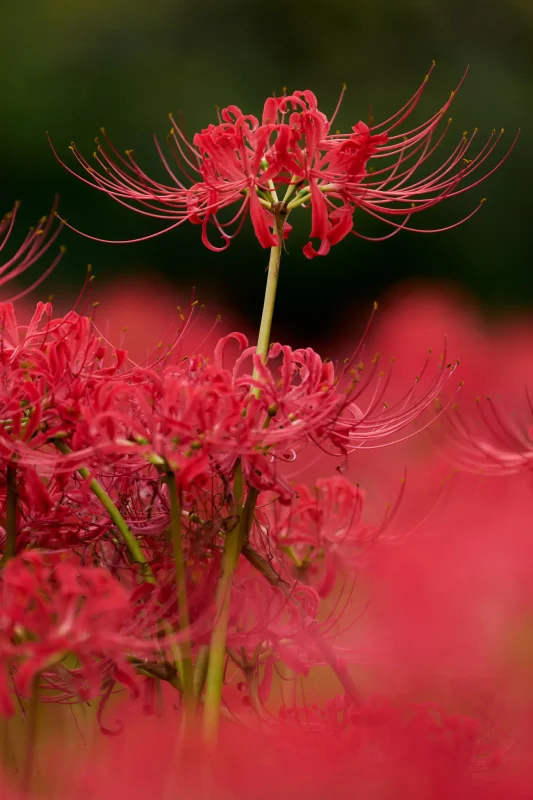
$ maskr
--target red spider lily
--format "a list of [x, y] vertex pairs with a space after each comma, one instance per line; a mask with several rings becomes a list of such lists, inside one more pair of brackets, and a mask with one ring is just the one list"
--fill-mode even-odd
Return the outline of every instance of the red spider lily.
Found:
[[[0, 265], [0, 287], [17, 278], [36, 263], [39, 258], [46, 253], [55, 241], [64, 224], [59, 224], [51, 234], [54, 225], [58, 202], [57, 197], [50, 214], [40, 219], [35, 227], [31, 228], [24, 240], [13, 256]], [[0, 222], [0, 253], [4, 248], [10, 239], [20, 205], [17, 201], [12, 211], [6, 214]], [[41, 275], [27, 288], [16, 294], [11, 300], [21, 299], [42, 283], [50, 274], [58, 264], [66, 248], [62, 246], [58, 255]]]
[[[272, 345], [264, 364], [242, 334], [235, 333], [218, 341], [212, 365], [197, 355], [174, 362], [172, 346], [164, 356], [156, 356], [149, 368], [126, 367], [126, 351], [104, 346], [88, 318], [71, 312], [61, 319], [52, 319], [50, 304], [40, 304], [27, 329], [18, 327], [12, 306], [1, 306], [4, 334], [1, 354], [5, 367], [0, 433], [0, 451], [7, 462], [15, 458], [20, 468], [40, 469], [43, 475], [71, 474], [82, 465], [116, 478], [142, 472], [147, 464], [176, 472], [182, 492], [215, 476], [231, 481], [239, 458], [248, 483], [260, 491], [274, 490], [287, 500], [294, 492], [279, 467], [306, 446], [316, 444], [333, 455], [344, 457], [353, 450], [390, 444], [396, 434], [417, 419], [440, 392], [456, 368], [442, 356], [433, 377], [423, 380], [430, 363], [429, 357], [410, 390], [391, 404], [389, 395], [392, 370], [381, 372], [377, 356], [368, 369], [359, 360], [363, 345], [339, 368], [309, 348], [296, 350], [277, 344]], [[223, 366], [229, 341], [235, 340], [242, 352], [232, 359], [231, 371]], [[48, 444], [59, 436], [73, 452], [63, 457]]]
[[176, 473], [182, 491], [197, 483], [201, 485], [212, 471], [209, 457], [248, 450], [252, 445], [248, 433], [250, 422], [242, 414], [243, 406], [233, 389], [229, 374], [208, 366], [191, 378], [170, 366], [160, 375], [146, 371], [139, 371], [132, 382], [99, 383], [82, 407], [82, 417], [72, 439], [74, 454], [64, 461], [64, 468], [71, 468], [73, 462], [83, 458], [102, 465], [107, 457], [115, 464], [121, 457], [127, 461], [133, 459], [132, 466], [150, 462], [156, 467]]
[[[83, 559], [83, 563], [105, 566], [114, 577], [121, 577], [132, 570], [124, 550], [124, 545], [116, 541], [112, 522], [86, 481], [79, 476], [58, 470], [49, 477], [41, 478], [43, 471], [38, 461], [35, 469], [22, 466], [15, 460], [17, 483], [17, 496], [19, 511], [17, 523], [17, 553], [29, 548], [42, 548], [48, 550], [73, 550]], [[132, 503], [135, 492], [136, 479], [130, 475], [128, 487], [124, 486], [124, 479], [115, 472], [102, 472], [97, 476], [110, 497], [126, 511]], [[5, 481], [0, 473], [0, 495], [5, 504]], [[169, 522], [167, 514], [163, 527]]]
[[284, 552], [296, 575], [313, 585], [320, 596], [325, 597], [331, 593], [337, 582], [337, 571], [355, 568], [366, 550], [381, 533], [381, 529], [373, 525], [364, 524], [361, 519], [364, 502], [364, 494], [359, 488], [344, 478], [338, 477], [318, 480], [314, 492], [304, 486], [297, 486], [297, 498], [292, 505], [275, 518], [269, 532], [280, 549]]
[[[533, 467], [533, 425], [530, 419], [519, 420], [505, 410], [490, 396], [482, 400], [478, 398], [476, 402], [477, 420], [464, 416], [462, 408], [456, 407], [445, 419], [452, 436], [445, 442], [445, 449], [450, 459], [468, 471], [496, 475], [510, 475], [523, 471], [531, 471]], [[533, 407], [528, 393], [528, 418], [533, 414]]]
[[[81, 465], [110, 468], [132, 474], [149, 461], [159, 470], [175, 471], [182, 492], [217, 475], [231, 481], [239, 458], [248, 483], [260, 491], [273, 490], [286, 500], [294, 491], [278, 467], [290, 460], [304, 447], [314, 443], [333, 455], [345, 457], [351, 450], [388, 444], [394, 435], [418, 418], [436, 397], [455, 369], [442, 363], [428, 382], [421, 380], [429, 364], [429, 359], [411, 390], [392, 405], [385, 402], [391, 376], [378, 371], [376, 358], [367, 376], [362, 363], [353, 368], [353, 357], [338, 372], [333, 364], [325, 362], [311, 349], [293, 350], [274, 343], [264, 364], [242, 334], [233, 334], [217, 343], [213, 366], [195, 356], [157, 369], [107, 373], [113, 380], [99, 380], [100, 374], [89, 371], [89, 380], [82, 381], [70, 418], [60, 406], [63, 435], [73, 453], [55, 461], [56, 468], [69, 472]], [[233, 338], [244, 351], [234, 361], [231, 372], [223, 367], [225, 348]], [[11, 450], [23, 464], [36, 455], [10, 442]], [[256, 378], [247, 372], [247, 360], [255, 368]]]
[[[222, 365], [225, 348], [230, 338], [236, 337], [243, 352], [236, 360], [232, 371], [234, 384], [239, 387], [246, 387], [248, 396], [251, 389], [260, 389], [259, 404], [251, 407], [249, 413], [259, 408], [262, 415], [257, 424], [263, 446], [274, 447], [280, 444], [286, 446], [304, 443], [333, 444], [338, 455], [363, 447], [378, 447], [419, 417], [440, 393], [458, 365], [446, 362], [446, 351], [441, 355], [434, 373], [428, 381], [423, 380], [431, 362], [430, 353], [409, 391], [393, 402], [387, 402], [393, 371], [392, 365], [387, 372], [379, 370], [379, 353], [373, 358], [369, 369], [360, 359], [365, 338], [341, 367], [323, 359], [311, 348], [293, 350], [278, 343], [271, 344], [265, 363], [255, 352], [255, 348], [246, 348], [246, 338], [238, 333], [219, 341], [215, 354], [217, 364]], [[246, 372], [245, 362], [251, 357], [256, 377]]]
[[[230, 658], [247, 679], [250, 668], [258, 679], [261, 673], [262, 695], [266, 698], [278, 663], [285, 663], [295, 674], [306, 675], [312, 666], [319, 664], [331, 667], [344, 688], [351, 703], [357, 704], [361, 702], [360, 694], [347, 670], [347, 665], [359, 661], [355, 649], [342, 647], [334, 641], [339, 632], [339, 622], [346, 622], [344, 617], [352, 598], [353, 585], [346, 593], [342, 587], [335, 602], [326, 617], [319, 618], [320, 598], [315, 588], [307, 584], [302, 574], [295, 580], [289, 574], [275, 539], [270, 539], [267, 524], [259, 522], [250, 537], [254, 547], [246, 546], [246, 554], [249, 564], [240, 563], [237, 572], [232, 599], [229, 636], [233, 649]], [[354, 623], [353, 619], [346, 624], [348, 628]], [[266, 497], [261, 495], [260, 503]]]
[[[132, 633], [132, 608], [128, 591], [102, 569], [83, 567], [62, 559], [61, 554], [48, 554], [36, 551], [28, 551], [9, 562], [2, 572], [2, 605], [0, 617], [0, 648], [3, 665], [1, 700], [3, 714], [10, 714], [12, 709], [7, 682], [8, 671], [13, 671], [15, 686], [22, 695], [30, 695], [32, 682], [40, 675], [49, 689], [70, 688], [73, 694], [85, 699], [100, 693], [105, 682], [113, 678], [134, 687], [134, 673], [128, 663], [128, 653], [145, 653], [152, 648]], [[68, 654], [77, 657], [81, 666], [75, 670], [70, 682], [68, 667], [61, 663]]]
[[241, 562], [235, 580], [232, 596], [232, 609], [228, 639], [231, 646], [241, 657], [231, 656], [242, 670], [268, 662], [267, 676], [269, 675], [273, 657], [278, 658], [298, 674], [306, 674], [314, 661], [312, 653], [315, 649], [306, 629], [315, 625], [319, 602], [316, 592], [310, 587], [294, 584], [287, 592], [274, 588], [246, 562]]
[[[96, 168], [91, 166], [74, 144], [70, 147], [87, 178], [66, 167], [72, 173], [125, 206], [153, 218], [172, 222], [167, 228], [133, 241], [151, 238], [188, 221], [202, 225], [202, 240], [210, 250], [226, 249], [249, 213], [256, 236], [263, 248], [278, 244], [280, 231], [288, 235], [287, 215], [300, 206], [311, 206], [311, 239], [318, 241], [318, 249], [310, 242], [303, 249], [308, 258], [324, 254], [351, 232], [368, 239], [353, 229], [353, 214], [358, 207], [393, 228], [383, 239], [403, 230], [419, 230], [410, 225], [411, 216], [478, 186], [502, 164], [509, 151], [494, 166], [486, 165], [504, 133], [493, 132], [477, 153], [472, 154], [477, 129], [469, 136], [466, 132], [440, 166], [424, 169], [447, 134], [450, 124], [440, 127], [457, 91], [424, 123], [404, 132], [396, 132], [418, 105], [428, 79], [429, 74], [414, 95], [397, 113], [379, 125], [358, 122], [348, 134], [330, 132], [341, 101], [330, 119], [318, 109], [317, 97], [309, 90], [266, 100], [261, 121], [253, 115], [246, 115], [234, 105], [221, 110], [217, 124], [212, 124], [189, 140], [171, 114], [172, 129], [167, 141], [181, 176], [173, 168], [156, 140], [156, 149], [171, 180], [170, 186], [149, 177], [137, 163], [130, 149], [122, 157], [102, 128], [104, 143], [97, 139]], [[206, 230], [211, 222], [222, 238], [222, 246], [211, 245]], [[470, 218], [480, 207], [480, 203], [467, 217], [441, 230], [447, 230]], [[231, 209], [228, 219], [221, 219], [226, 209]]]
[[64, 437], [73, 432], [80, 419], [81, 410], [84, 400], [100, 382], [107, 382], [120, 371], [126, 356], [125, 351], [117, 349], [111, 351], [110, 365], [106, 364], [107, 349], [93, 330], [91, 320], [72, 311], [62, 318], [53, 319], [51, 303], [38, 303], [35, 312], [27, 326], [18, 325], [13, 304], [0, 304], [0, 324], [1, 328], [0, 359], [2, 370], [0, 381], [0, 452], [5, 460], [9, 460], [18, 453], [22, 456], [18, 461], [23, 467], [25, 456], [32, 465], [36, 458], [42, 463], [50, 460], [49, 454], [42, 448], [58, 434]]

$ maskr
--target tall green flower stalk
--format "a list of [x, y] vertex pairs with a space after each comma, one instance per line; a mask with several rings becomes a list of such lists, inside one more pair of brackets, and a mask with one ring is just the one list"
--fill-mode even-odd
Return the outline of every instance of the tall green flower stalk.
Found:
[[[237, 465], [234, 486], [235, 511], [239, 518], [239, 524], [225, 536], [220, 576], [215, 597], [215, 623], [211, 637], [209, 657], [206, 679], [203, 726], [205, 742], [212, 744], [216, 742], [220, 718], [220, 709], [223, 679], [226, 656], [226, 646], [233, 578], [241, 552], [247, 541], [254, 514], [258, 493], [257, 489], [249, 487], [244, 502], [245, 488], [240, 460]], [[271, 248], [263, 308], [256, 352], [265, 362], [268, 353], [279, 274], [283, 236], [283, 223], [286, 213], [284, 206], [280, 203], [280, 212], [276, 218], [275, 233], [279, 234], [279, 242]], [[252, 390], [256, 395], [261, 391], [257, 386]], [[256, 370], [253, 377], [257, 377]]]
[[193, 671], [192, 648], [189, 633], [190, 622], [184, 554], [182, 535], [181, 510], [176, 479], [173, 472], [169, 472], [166, 477], [170, 497], [171, 517], [171, 533], [175, 570], [178, 612], [179, 616], [179, 629], [184, 638], [179, 647], [181, 655], [181, 673], [185, 716], [194, 715], [196, 703], [193, 679]]

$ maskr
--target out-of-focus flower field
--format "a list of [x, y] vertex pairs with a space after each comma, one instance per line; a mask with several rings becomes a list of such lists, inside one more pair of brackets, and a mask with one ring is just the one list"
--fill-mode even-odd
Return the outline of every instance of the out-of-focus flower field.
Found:
[[[317, 741], [308, 735], [309, 718], [341, 687], [320, 667], [313, 668], [305, 684], [276, 677], [263, 712], [267, 717], [287, 708], [284, 735], [272, 737], [251, 711], [240, 686], [228, 687], [228, 718], [223, 720], [221, 747], [208, 766], [194, 749], [184, 755], [176, 750], [179, 727], [171, 688], [151, 698], [126, 701], [120, 693], [112, 698], [99, 722], [114, 735], [101, 738], [95, 705], [42, 709], [38, 722], [36, 797], [142, 797], [146, 795], [196, 797], [326, 797], [331, 793], [384, 798], [527, 797], [533, 789], [533, 774], [530, 765], [533, 651], [533, 544], [529, 522], [532, 491], [530, 430], [533, 416], [529, 395], [533, 325], [525, 318], [487, 325], [473, 302], [455, 292], [409, 283], [383, 299], [366, 340], [361, 359], [370, 363], [378, 350], [385, 373], [392, 363], [391, 390], [383, 400], [392, 403], [412, 391], [414, 376], [422, 374], [427, 350], [461, 361], [438, 400], [416, 427], [430, 426], [391, 448], [364, 449], [354, 454], [344, 475], [365, 491], [364, 519], [369, 526], [387, 521], [375, 543], [360, 550], [356, 571], [340, 582], [322, 611], [335, 630], [335, 644], [351, 653], [350, 673], [370, 704], [356, 721], [356, 738], [346, 733], [340, 697], [329, 710], [330, 721]], [[158, 346], [174, 323], [178, 298], [183, 309], [189, 299], [174, 297], [167, 287], [140, 281], [125, 288], [121, 282], [108, 286], [94, 311], [97, 328], [108, 340], [120, 337], [134, 359], [142, 360], [151, 349], [147, 337]], [[217, 339], [235, 328], [235, 314], [226, 308], [218, 321], [208, 310], [201, 311], [187, 336], [191, 350], [209, 351]], [[4, 754], [8, 783], [23, 766], [24, 721], [17, 717], [4, 724]], [[365, 321], [348, 315], [322, 346], [334, 361], [349, 353]], [[313, 486], [317, 479], [340, 474], [327, 456], [286, 468], [289, 480]]]

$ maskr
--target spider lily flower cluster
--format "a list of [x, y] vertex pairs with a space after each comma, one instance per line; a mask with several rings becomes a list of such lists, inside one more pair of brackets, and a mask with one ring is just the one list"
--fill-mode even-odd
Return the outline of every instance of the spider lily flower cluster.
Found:
[[[126, 688], [140, 710], [155, 714], [162, 684], [175, 695], [166, 704], [180, 709], [179, 747], [196, 759], [199, 733], [215, 764], [223, 713], [265, 735], [253, 757], [277, 735], [299, 763], [304, 740], [319, 752], [328, 741], [343, 742], [371, 785], [377, 777], [375, 751], [390, 753], [390, 786], [396, 779], [399, 739], [409, 741], [409, 780], [420, 769], [435, 786], [449, 768], [461, 787], [476, 766], [490, 764], [477, 723], [420, 705], [415, 713], [365, 696], [351, 672], [361, 653], [338, 642], [358, 571], [366, 568], [375, 545], [387, 546], [389, 528], [402, 496], [376, 520], [367, 512], [365, 491], [345, 476], [351, 455], [411, 437], [412, 426], [447, 387], [456, 393], [455, 362], [429, 356], [403, 396], [390, 402], [394, 371], [381, 368], [378, 356], [367, 361], [365, 338], [342, 364], [324, 360], [311, 348], [295, 349], [270, 340], [283, 238], [290, 234], [289, 216], [296, 207], [311, 207], [311, 233], [305, 256], [324, 255], [353, 229], [353, 212], [359, 207], [398, 230], [413, 230], [409, 220], [415, 214], [475, 186], [496, 167], [477, 177], [501, 138], [494, 135], [471, 160], [466, 158], [477, 135], [465, 136], [442, 166], [419, 180], [415, 174], [430, 159], [448, 129], [436, 131], [454, 95], [428, 122], [404, 134], [394, 133], [419, 103], [426, 81], [406, 105], [380, 127], [359, 122], [348, 135], [335, 133], [310, 90], [266, 100], [261, 121], [231, 105], [189, 143], [174, 119], [169, 145], [185, 178], [177, 176], [157, 145], [173, 185], [159, 184], [142, 171], [129, 150], [123, 158], [107, 138], [98, 145], [96, 170], [72, 147], [87, 176], [82, 180], [146, 216], [171, 221], [170, 230], [187, 220], [201, 225], [203, 242], [212, 249], [225, 249], [249, 213], [259, 244], [271, 248], [267, 284], [257, 346], [238, 331], [218, 340], [212, 356], [187, 351], [187, 332], [195, 312], [194, 304], [169, 344], [137, 364], [122, 345], [113, 347], [79, 306], [56, 318], [51, 303], [38, 303], [28, 325], [19, 324], [13, 303], [0, 303], [0, 551], [0, 714], [13, 716], [17, 698], [24, 707], [30, 732], [24, 779], [27, 792], [33, 763], [35, 710], [39, 702], [72, 703], [98, 701], [98, 720], [104, 733], [117, 733], [105, 720], [107, 702], [116, 689]], [[299, 682], [316, 666], [330, 668], [342, 693], [321, 709], [297, 698]], [[16, 276], [53, 242], [50, 218], [27, 238], [15, 262], [7, 262], [0, 272]], [[306, 485], [292, 482], [315, 454], [337, 466], [338, 472]], [[214, 247], [207, 235], [211, 223], [223, 238], [221, 247]], [[294, 699], [288, 704], [279, 683], [291, 685]], [[13, 218], [3, 221], [0, 235], [10, 235]]]
[[[257, 240], [266, 248], [279, 244], [280, 236], [287, 237], [291, 229], [286, 217], [297, 207], [311, 207], [310, 241], [302, 250], [308, 258], [327, 255], [331, 247], [352, 233], [363, 238], [369, 238], [354, 228], [354, 212], [360, 208], [390, 228], [381, 238], [388, 238], [401, 230], [419, 230], [410, 221], [421, 212], [476, 187], [505, 160], [507, 153], [494, 164], [489, 161], [503, 134], [494, 131], [475, 153], [478, 131], [464, 132], [457, 145], [438, 167], [430, 166], [426, 174], [422, 174], [449, 131], [451, 119], [445, 119], [456, 92], [424, 123], [402, 132], [402, 126], [418, 105], [430, 74], [413, 96], [394, 116], [377, 125], [357, 122], [349, 133], [331, 132], [341, 101], [330, 119], [318, 108], [317, 98], [309, 89], [266, 100], [260, 120], [233, 105], [219, 111], [218, 121], [195, 135], [190, 143], [178, 122], [170, 115], [172, 126], [168, 140], [172, 160], [166, 156], [156, 138], [157, 152], [171, 181], [168, 185], [151, 178], [138, 164], [131, 149], [122, 156], [102, 128], [102, 138], [97, 138], [96, 166], [92, 166], [73, 143], [71, 149], [86, 177], [80, 179], [147, 217], [170, 222], [160, 233], [170, 230], [188, 221], [202, 226], [202, 242], [211, 250], [226, 250], [249, 214]], [[221, 241], [213, 245], [208, 232], [211, 223]], [[447, 226], [443, 231], [462, 223], [464, 219]], [[479, 202], [466, 220], [481, 207]]]
[[[78, 572], [86, 602], [107, 602], [102, 580], [120, 578], [116, 597], [110, 598], [106, 623], [113, 625], [113, 602], [130, 604], [129, 630], [120, 614], [112, 639], [139, 661], [147, 651], [163, 670], [173, 645], [187, 635], [196, 649], [209, 644], [221, 550], [248, 502], [250, 515], [241, 545], [249, 557], [238, 567], [227, 641], [229, 648], [251, 649], [272, 659], [287, 653], [292, 664], [310, 665], [309, 649], [317, 656], [315, 639], [301, 636], [301, 617], [316, 621], [320, 599], [333, 591], [336, 572], [351, 568], [386, 526], [362, 526], [363, 493], [342, 476], [318, 482], [316, 494], [292, 486], [282, 466], [317, 444], [343, 460], [351, 448], [387, 439], [417, 417], [450, 379], [454, 369], [436, 365], [436, 379], [415, 383], [420, 392], [384, 413], [376, 387], [383, 378], [371, 373], [369, 379], [355, 381], [350, 362], [338, 371], [311, 349], [297, 350], [273, 344], [264, 364], [240, 333], [219, 340], [211, 362], [195, 354], [184, 358], [175, 347], [143, 367], [130, 362], [125, 351], [104, 346], [88, 318], [73, 312], [54, 319], [51, 304], [40, 303], [27, 327], [18, 325], [12, 304], [0, 306], [3, 333], [0, 450], [4, 468], [5, 519], [3, 541], [5, 576], [22, 575], [31, 585], [50, 582], [60, 592], [64, 574], [75, 586]], [[54, 614], [51, 631], [44, 627], [46, 657], [32, 659], [25, 637], [36, 640], [31, 627], [24, 633], [24, 604], [32, 594], [26, 589], [13, 619], [4, 604], [8, 641], [16, 625], [24, 673], [62, 686], [57, 699], [88, 696], [84, 682], [61, 663], [65, 653], [79, 652], [69, 637], [79, 635], [82, 625], [75, 598], [65, 600], [73, 629]], [[117, 664], [111, 649], [97, 636], [91, 657], [101, 656], [89, 682], [94, 689], [124, 677], [124, 663]], [[179, 525], [188, 599], [186, 612], [177, 603], [172, 543], [168, 537], [174, 523]], [[286, 510], [279, 514], [254, 513], [250, 500], [264, 498]], [[161, 632], [180, 629], [187, 613], [187, 631], [161, 639]], [[88, 615], [96, 630], [103, 627], [97, 612]], [[230, 362], [228, 347], [233, 343], [240, 349]], [[56, 645], [57, 626], [67, 639]], [[358, 405], [366, 391], [371, 396], [367, 405]], [[273, 563], [272, 549], [277, 541], [278, 553]], [[291, 587], [289, 598], [278, 587]], [[15, 517], [7, 514], [15, 500]], [[83, 641], [92, 642], [88, 629]], [[288, 556], [299, 568], [291, 569]]]

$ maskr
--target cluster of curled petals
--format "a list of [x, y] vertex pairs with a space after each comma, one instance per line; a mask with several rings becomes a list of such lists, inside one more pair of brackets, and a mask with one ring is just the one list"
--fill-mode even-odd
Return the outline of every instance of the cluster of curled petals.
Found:
[[[56, 702], [67, 701], [74, 697], [86, 700], [99, 694], [103, 685], [119, 681], [135, 690], [136, 676], [128, 661], [128, 655], [143, 656], [155, 648], [136, 631], [130, 593], [103, 568], [82, 566], [76, 558], [66, 559], [68, 552], [28, 550], [6, 563], [1, 576], [0, 650], [2, 663], [1, 694], [2, 713], [9, 715], [14, 712], [10, 681], [18, 693], [26, 698], [31, 695], [33, 681], [40, 681], [48, 700]], [[79, 665], [73, 668], [73, 658]]]
[[51, 460], [46, 446], [54, 437], [75, 438], [87, 397], [97, 390], [99, 384], [111, 380], [124, 361], [125, 351], [114, 349], [110, 354], [109, 365], [105, 364], [106, 348], [93, 330], [91, 320], [72, 311], [62, 318], [53, 319], [51, 303], [39, 303], [33, 316], [27, 326], [18, 325], [12, 304], [0, 305], [0, 323], [2, 332], [0, 392], [1, 423], [0, 428], [0, 448], [4, 459], [15, 457], [23, 467], [35, 466], [35, 458], [43, 464]]
[[369, 525], [362, 521], [364, 494], [362, 490], [344, 477], [318, 479], [314, 491], [303, 485], [296, 487], [297, 497], [290, 506], [282, 509], [276, 516], [270, 529], [270, 534], [286, 557], [296, 576], [303, 577], [314, 586], [321, 597], [329, 595], [337, 584], [337, 567], [354, 569], [362, 560], [364, 554], [382, 532], [383, 526]]
[[[456, 92], [425, 122], [405, 131], [401, 127], [419, 103], [428, 77], [399, 112], [378, 125], [357, 122], [348, 133], [331, 132], [340, 103], [330, 119], [319, 109], [317, 98], [309, 89], [266, 99], [261, 120], [232, 105], [220, 111], [217, 124], [211, 124], [189, 141], [171, 114], [172, 127], [168, 140], [172, 160], [166, 157], [156, 138], [157, 150], [171, 183], [165, 184], [150, 177], [139, 165], [130, 149], [122, 156], [102, 128], [103, 140], [97, 139], [96, 166], [92, 166], [74, 145], [70, 147], [83, 171], [80, 178], [123, 205], [148, 217], [170, 223], [161, 231], [141, 238], [149, 238], [189, 221], [202, 226], [202, 242], [213, 251], [226, 249], [249, 215], [257, 238], [263, 247], [274, 246], [291, 231], [286, 217], [299, 206], [311, 208], [310, 240], [303, 250], [307, 257], [323, 256], [350, 233], [367, 238], [354, 229], [354, 212], [360, 208], [392, 229], [381, 238], [387, 238], [401, 230], [419, 230], [411, 225], [412, 216], [476, 187], [500, 165], [507, 155], [492, 164], [491, 157], [503, 134], [495, 132], [477, 149], [478, 129], [471, 134], [465, 133], [438, 167], [431, 166], [433, 157], [449, 131], [451, 121], [443, 123]], [[222, 243], [212, 244], [207, 233], [211, 223]], [[479, 203], [466, 219], [479, 209]]]
[[[273, 664], [282, 662], [296, 673], [306, 675], [312, 663], [312, 646], [304, 628], [315, 623], [319, 604], [317, 595], [308, 587], [298, 587], [292, 595], [272, 586], [247, 562], [239, 566], [235, 579], [228, 642], [233, 649], [231, 657], [241, 670], [252, 669], [258, 674], [264, 666], [263, 682], [265, 686], [271, 683]], [[268, 692], [265, 692], [264, 699], [268, 698]]]
[[[333, 454], [344, 455], [362, 447], [370, 447], [392, 441], [396, 434], [414, 422], [442, 391], [459, 364], [446, 362], [446, 352], [433, 365], [429, 356], [407, 391], [390, 403], [388, 394], [394, 371], [393, 363], [386, 371], [380, 368], [380, 357], [377, 353], [366, 366], [360, 358], [364, 343], [359, 345], [350, 357], [339, 364], [323, 359], [311, 348], [292, 349], [276, 343], [270, 346], [265, 362], [255, 352], [255, 348], [246, 348], [246, 340], [240, 336], [240, 343], [245, 349], [233, 368], [234, 384], [247, 390], [252, 415], [259, 407], [262, 444], [272, 447], [281, 442], [286, 446], [304, 441], [326, 448]], [[247, 359], [253, 360], [253, 374], [241, 374]], [[222, 339], [215, 355], [220, 361], [227, 339]], [[259, 401], [255, 400], [256, 392], [260, 392]]]
[[[17, 325], [12, 305], [1, 306], [4, 334], [0, 443], [4, 460], [15, 459], [22, 469], [32, 472], [38, 463], [51, 477], [54, 470], [71, 472], [82, 465], [127, 476], [150, 467], [174, 472], [183, 492], [215, 476], [231, 479], [239, 458], [247, 479], [259, 490], [273, 489], [286, 497], [292, 492], [278, 465], [294, 459], [297, 452], [311, 443], [344, 458], [351, 450], [387, 442], [419, 417], [452, 376], [456, 366], [439, 361], [427, 381], [423, 379], [429, 365], [415, 379], [411, 390], [391, 405], [385, 401], [392, 373], [379, 371], [377, 357], [367, 371], [356, 355], [338, 367], [322, 359], [310, 348], [296, 350], [274, 343], [264, 363], [241, 333], [222, 338], [216, 348], [213, 363], [197, 355], [175, 359], [173, 351], [145, 366], [130, 364], [125, 350], [104, 345], [88, 318], [71, 312], [61, 319], [53, 319], [50, 304], [40, 304], [25, 331]], [[229, 365], [226, 350], [234, 340], [242, 351]], [[61, 442], [63, 456], [54, 449], [53, 442]]]
[[[408, 394], [389, 407], [385, 400], [389, 378], [375, 368], [364, 376], [362, 363], [352, 370], [345, 364], [337, 372], [333, 363], [325, 363], [312, 349], [294, 350], [274, 343], [264, 364], [242, 334], [234, 334], [218, 343], [214, 365], [196, 358], [167, 366], [160, 372], [135, 370], [122, 381], [100, 383], [82, 410], [83, 421], [73, 440], [74, 448], [89, 457], [91, 449], [97, 459], [107, 454], [114, 459], [121, 455], [128, 460], [138, 457], [158, 466], [173, 470], [183, 491], [217, 473], [232, 478], [236, 460], [240, 459], [245, 476], [259, 490], [272, 489], [285, 496], [289, 490], [276, 463], [292, 460], [303, 447], [318, 444], [335, 455], [344, 456], [353, 449], [387, 441], [419, 417], [448, 381], [456, 366], [439, 364], [425, 384], [417, 378]], [[222, 367], [222, 355], [229, 338], [235, 338], [245, 350], [230, 369]], [[246, 360], [255, 368], [253, 374], [246, 373]]]

